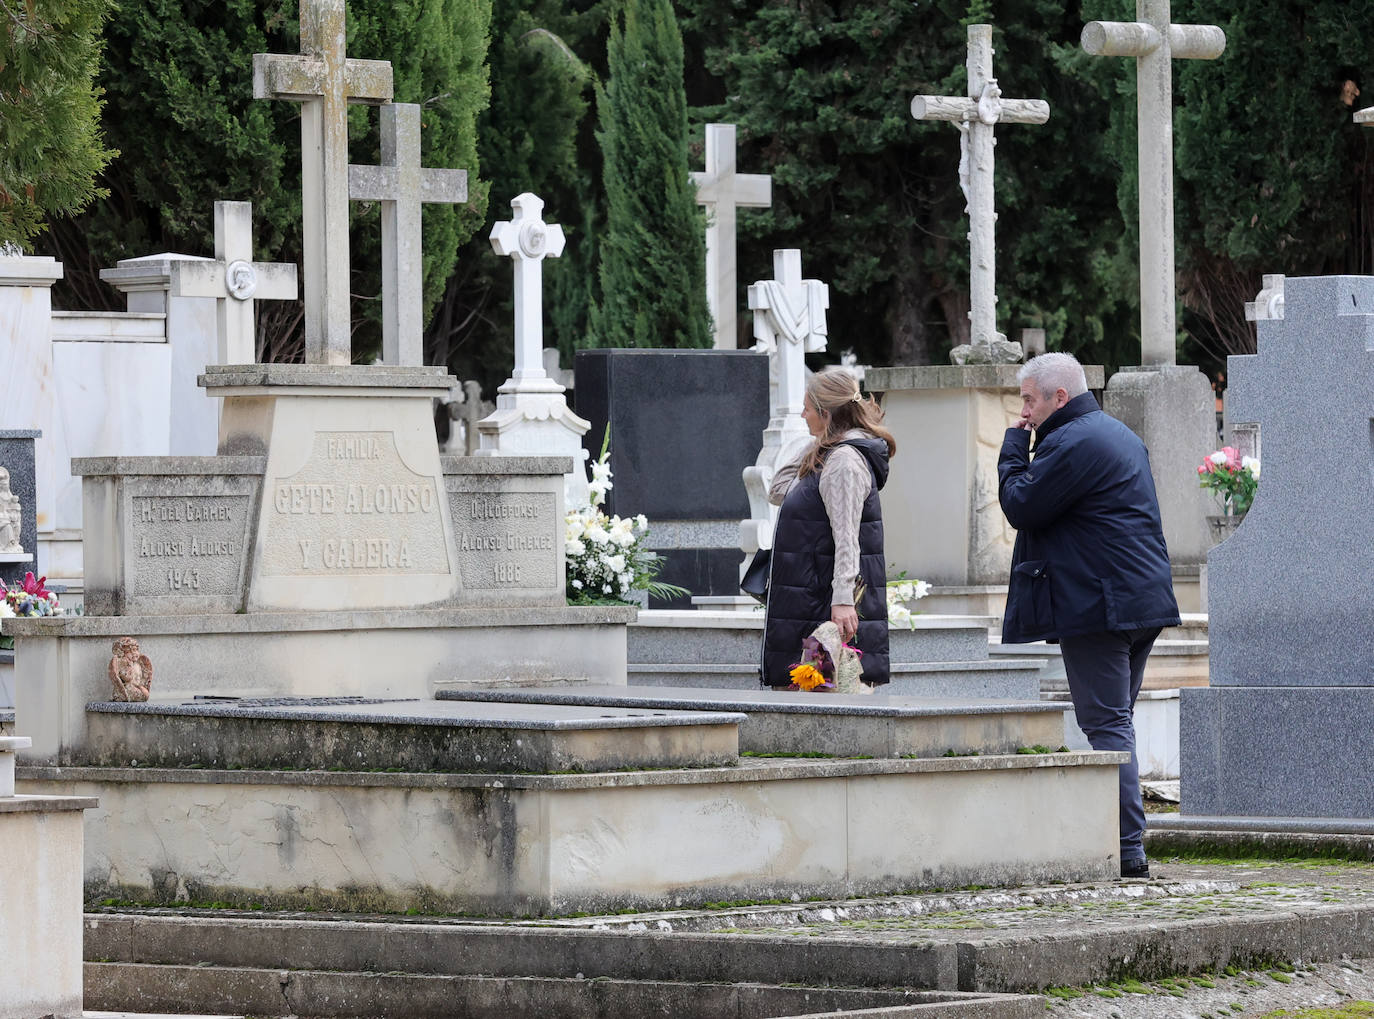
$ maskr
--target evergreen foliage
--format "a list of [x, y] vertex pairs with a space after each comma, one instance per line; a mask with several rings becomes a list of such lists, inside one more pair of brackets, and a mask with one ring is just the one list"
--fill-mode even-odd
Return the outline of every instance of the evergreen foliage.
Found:
[[600, 246], [599, 293], [589, 320], [590, 345], [616, 347], [709, 347], [712, 341], [705, 292], [704, 216], [698, 208], [688, 166], [687, 123], [682, 42], [671, 0], [624, 0], [612, 22], [608, 52], [609, 82], [597, 90], [606, 210], [605, 226]]
[[45, 228], [47, 216], [78, 212], [101, 194], [95, 178], [116, 153], [105, 148], [99, 129], [101, 99], [94, 82], [100, 58], [99, 32], [110, 11], [113, 0], [0, 0], [0, 246], [13, 245], [24, 248]]
[[[64, 262], [78, 305], [115, 308], [118, 296], [98, 282], [98, 271], [122, 259], [166, 250], [208, 255], [213, 249], [213, 202], [222, 199], [253, 202], [256, 257], [301, 262], [299, 110], [295, 103], [252, 99], [252, 54], [262, 52], [299, 53], [299, 10], [294, 0], [121, 0], [119, 15], [110, 22], [100, 81], [109, 96], [104, 118], [104, 133], [124, 153], [99, 180], [110, 194], [78, 218], [56, 222], [48, 247]], [[477, 173], [475, 121], [488, 99], [485, 61], [491, 0], [352, 0], [348, 6], [348, 54], [393, 62], [395, 101], [422, 103], [422, 159], [425, 166], [468, 168], [470, 200], [464, 207], [429, 205], [424, 208], [426, 313], [438, 302], [460, 245], [480, 227], [486, 212], [486, 186]], [[380, 350], [380, 216], [354, 203], [350, 245], [353, 277], [354, 359], [365, 360]], [[259, 340], [266, 360], [290, 360], [301, 355], [300, 305], [264, 301], [259, 310]], [[356, 105], [349, 112], [351, 162], [375, 163], [380, 152], [376, 110]]]
[[[508, 219], [511, 198], [530, 191], [545, 200], [545, 220], [561, 224], [568, 242], [561, 257], [544, 261], [545, 346], [558, 346], [567, 365], [585, 332], [595, 262], [597, 233], [592, 227], [599, 207], [599, 157], [588, 112], [597, 69], [582, 56], [602, 50], [606, 0], [570, 5], [560, 0], [496, 0], [493, 7], [490, 60], [491, 102], [478, 121], [479, 157], [490, 186], [489, 220]], [[459, 253], [458, 265], [428, 332], [428, 346], [462, 378], [477, 378], [490, 393], [509, 376], [513, 357], [513, 273], [510, 261], [494, 255], [485, 229], [472, 237]]]

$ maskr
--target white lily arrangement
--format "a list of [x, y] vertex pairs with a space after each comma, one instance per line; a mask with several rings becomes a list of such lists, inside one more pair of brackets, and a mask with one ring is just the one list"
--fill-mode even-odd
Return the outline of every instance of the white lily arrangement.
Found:
[[599, 459], [590, 465], [591, 477], [589, 485], [590, 505], [569, 511], [565, 517], [565, 548], [567, 597], [570, 604], [633, 603], [633, 592], [643, 590], [652, 598], [665, 599], [690, 593], [684, 588], [659, 582], [654, 579], [662, 568], [664, 558], [644, 546], [649, 526], [643, 513], [632, 517], [608, 516], [601, 508], [607, 492], [613, 487], [609, 458], [609, 428]]
[[907, 580], [904, 572], [895, 579], [888, 582], [886, 589], [886, 600], [889, 624], [914, 629], [916, 613], [910, 609], [909, 603], [925, 597], [930, 593], [931, 585], [925, 581], [915, 580]]

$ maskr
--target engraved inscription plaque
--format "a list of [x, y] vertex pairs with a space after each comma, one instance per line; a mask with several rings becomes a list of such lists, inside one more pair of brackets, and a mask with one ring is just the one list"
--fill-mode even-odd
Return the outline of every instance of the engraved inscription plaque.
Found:
[[255, 504], [257, 480], [243, 477], [204, 475], [176, 477], [130, 477], [124, 482], [124, 517], [128, 534], [124, 541], [125, 612], [167, 612], [234, 611], [241, 603], [249, 528]]
[[302, 577], [449, 573], [449, 564], [440, 503], [442, 495], [436, 478], [413, 471], [400, 456], [392, 432], [319, 431], [315, 435], [308, 460], [293, 476], [267, 479], [263, 515], [265, 523], [261, 570], [263, 576]]
[[461, 491], [449, 493], [455, 532], [455, 543], [465, 589], [542, 589], [562, 587], [562, 578], [558, 576], [556, 543], [564, 528], [556, 516], [556, 496], [550, 492], [482, 492]]

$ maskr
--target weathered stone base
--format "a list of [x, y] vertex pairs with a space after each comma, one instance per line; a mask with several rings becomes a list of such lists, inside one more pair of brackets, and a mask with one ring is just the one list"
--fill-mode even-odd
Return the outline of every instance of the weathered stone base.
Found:
[[82, 811], [95, 806], [95, 800], [48, 796], [0, 797], [0, 845], [4, 846], [5, 864], [0, 869], [0, 902], [4, 911], [0, 921], [0, 959], [4, 960], [4, 973], [0, 980], [0, 1016], [4, 1019], [39, 1016], [80, 1019], [83, 1009], [82, 986], [82, 924], [81, 875], [83, 838]]
[[274, 613], [226, 615], [38, 618], [6, 621], [17, 637], [15, 694], [18, 725], [34, 742], [21, 759], [33, 763], [65, 763], [77, 760], [85, 741], [86, 703], [108, 700], [112, 694], [107, 669], [114, 637], [135, 636], [154, 665], [153, 699], [181, 701], [196, 696], [430, 698], [437, 688], [460, 683], [499, 683], [513, 676], [527, 682], [626, 683], [625, 629], [636, 610], [617, 607], [531, 607], [505, 609], [497, 616], [489, 609]]
[[1181, 690], [1180, 754], [1182, 789], [1181, 815], [1242, 816], [1264, 818], [1374, 818], [1374, 791], [1369, 752], [1370, 734], [1374, 729], [1374, 687], [1264, 687], [1217, 687]]
[[874, 894], [921, 888], [1107, 879], [1118, 873], [1117, 797], [1119, 754], [1071, 753], [902, 760], [742, 760], [738, 768], [566, 775], [459, 775], [70, 768], [22, 768], [24, 791], [101, 796], [87, 820], [86, 883], [88, 895], [156, 902], [209, 901], [364, 911], [420, 910], [512, 916], [677, 906], [707, 901]]

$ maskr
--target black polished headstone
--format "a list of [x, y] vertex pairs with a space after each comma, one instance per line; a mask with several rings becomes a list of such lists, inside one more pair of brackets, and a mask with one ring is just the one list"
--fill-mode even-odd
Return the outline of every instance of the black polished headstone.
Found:
[[20, 539], [24, 552], [34, 557], [31, 561], [13, 563], [0, 561], [0, 581], [7, 585], [22, 581], [25, 573], [31, 571], [38, 573], [37, 552], [35, 440], [42, 433], [37, 430], [0, 430], [0, 465], [8, 469], [10, 476], [10, 491], [20, 499], [22, 518]]
[[688, 588], [695, 595], [738, 595], [738, 568], [743, 556], [738, 544], [738, 523], [750, 515], [741, 475], [757, 459], [768, 422], [768, 355], [746, 351], [635, 349], [579, 350], [575, 360], [576, 413], [592, 423], [583, 441], [593, 460], [598, 458], [609, 421], [612, 486], [604, 505], [607, 512], [625, 517], [643, 513], [650, 521], [649, 546], [662, 552], [668, 561], [659, 579]]

